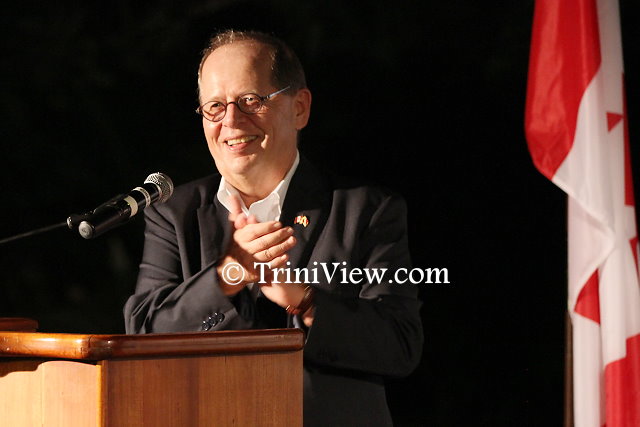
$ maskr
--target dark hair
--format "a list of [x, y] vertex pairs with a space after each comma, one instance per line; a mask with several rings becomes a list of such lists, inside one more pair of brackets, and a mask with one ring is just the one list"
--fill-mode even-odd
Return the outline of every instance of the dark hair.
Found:
[[241, 41], [254, 41], [265, 46], [269, 49], [269, 54], [271, 59], [272, 81], [275, 87], [280, 88], [287, 86], [291, 86], [291, 91], [288, 93], [294, 93], [298, 90], [306, 87], [306, 80], [303, 68], [298, 58], [295, 53], [285, 42], [274, 36], [257, 31], [237, 31], [232, 29], [221, 31], [210, 38], [208, 46], [203, 50], [198, 72], [198, 81], [200, 81], [202, 69], [205, 61], [211, 53], [219, 47]]

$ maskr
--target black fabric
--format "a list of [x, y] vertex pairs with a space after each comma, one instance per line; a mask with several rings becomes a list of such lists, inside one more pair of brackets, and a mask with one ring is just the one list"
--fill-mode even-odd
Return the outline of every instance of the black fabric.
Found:
[[260, 329], [264, 329], [287, 328], [287, 318], [288, 316], [285, 310], [261, 294], [260, 294], [255, 302], [256, 311], [255, 328]]
[[244, 288], [230, 299], [239, 315], [244, 319], [248, 321], [255, 320], [256, 316], [256, 309], [255, 304], [248, 288]]

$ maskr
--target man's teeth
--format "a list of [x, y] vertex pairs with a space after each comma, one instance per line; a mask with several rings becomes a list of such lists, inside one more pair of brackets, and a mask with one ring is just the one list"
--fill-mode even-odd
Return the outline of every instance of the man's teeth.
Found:
[[228, 140], [226, 142], [229, 146], [233, 146], [238, 144], [250, 142], [256, 138], [256, 136], [246, 136], [242, 137]]

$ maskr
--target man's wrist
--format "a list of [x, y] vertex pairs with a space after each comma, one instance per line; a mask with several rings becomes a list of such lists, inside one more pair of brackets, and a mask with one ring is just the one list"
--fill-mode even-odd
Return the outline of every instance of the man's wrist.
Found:
[[222, 291], [225, 296], [233, 296], [237, 294], [243, 287], [240, 283], [229, 284], [225, 279], [225, 264], [224, 262], [216, 266], [216, 272], [218, 284], [219, 287]]

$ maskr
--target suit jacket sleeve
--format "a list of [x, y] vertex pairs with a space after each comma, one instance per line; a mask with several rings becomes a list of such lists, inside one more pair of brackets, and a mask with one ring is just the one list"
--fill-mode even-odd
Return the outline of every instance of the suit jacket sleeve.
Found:
[[[332, 291], [327, 293], [323, 284], [317, 287], [315, 298], [316, 310], [314, 324], [309, 330], [304, 355], [307, 364], [359, 371], [386, 376], [406, 376], [419, 364], [423, 342], [423, 333], [416, 286], [406, 283], [388, 283], [399, 268], [408, 271], [411, 265], [408, 247], [405, 201], [399, 197], [387, 193], [382, 197], [377, 193], [363, 197], [360, 192], [347, 192], [346, 194], [336, 193], [333, 201], [334, 209], [340, 211], [340, 222], [345, 223], [339, 228], [330, 218], [326, 228], [339, 231], [331, 240], [342, 240], [344, 246], [350, 247], [350, 254], [344, 254], [350, 268], [386, 269], [386, 273], [381, 283], [364, 281], [357, 285], [345, 283], [333, 284]], [[349, 240], [349, 235], [353, 235], [354, 242]]]
[[[212, 203], [201, 201], [212, 192], [211, 187], [200, 184], [176, 190], [172, 199], [165, 205], [151, 206], [145, 210], [145, 244], [135, 294], [129, 298], [124, 308], [126, 333], [179, 332], [203, 330], [203, 322], [209, 322], [207, 330], [236, 329], [250, 328], [251, 320], [242, 318], [231, 299], [222, 293], [218, 284], [216, 268], [225, 239], [224, 232], [226, 224], [220, 224], [215, 214], [199, 214], [203, 207], [213, 207]], [[198, 228], [203, 228], [214, 234], [202, 236]], [[209, 243], [210, 251], [203, 245], [203, 241]], [[202, 195], [192, 189], [199, 189]]]

